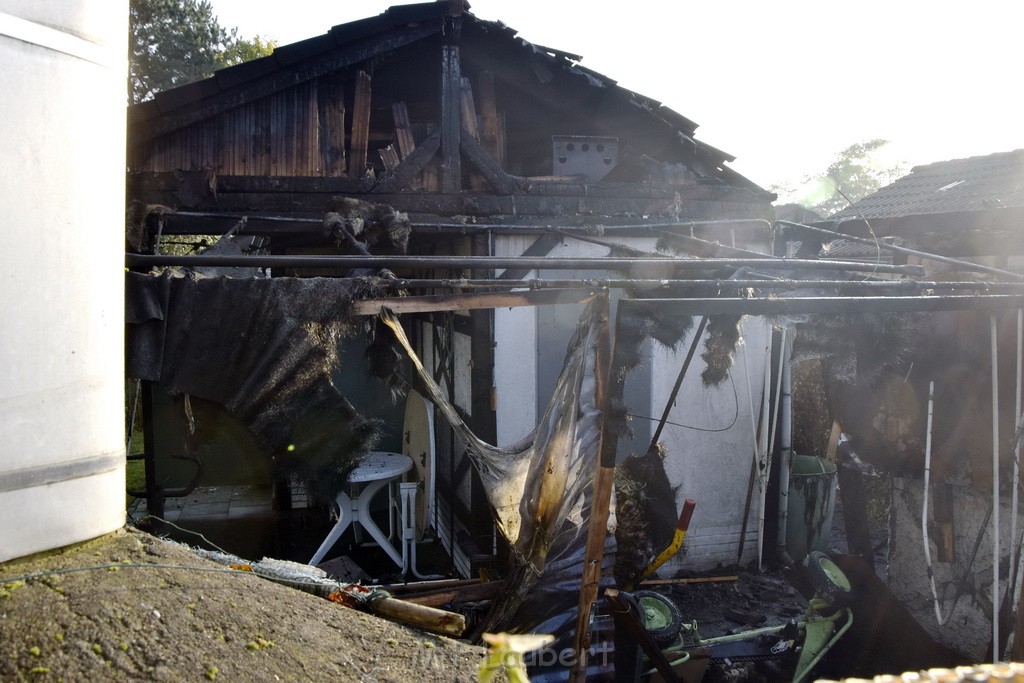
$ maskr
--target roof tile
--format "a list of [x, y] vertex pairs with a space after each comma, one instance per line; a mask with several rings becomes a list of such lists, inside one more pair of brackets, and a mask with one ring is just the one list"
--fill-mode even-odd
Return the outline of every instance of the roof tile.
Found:
[[832, 216], [831, 220], [892, 218], [913, 215], [979, 211], [997, 208], [1024, 207], [1024, 148], [1013, 151], [939, 162], [915, 167], [910, 173]]

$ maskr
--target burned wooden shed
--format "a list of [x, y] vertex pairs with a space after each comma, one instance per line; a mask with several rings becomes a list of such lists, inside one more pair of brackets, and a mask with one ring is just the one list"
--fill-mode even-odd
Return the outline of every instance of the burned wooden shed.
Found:
[[[772, 195], [727, 167], [733, 157], [694, 138], [695, 122], [582, 66], [579, 56], [527, 42], [503, 24], [474, 17], [463, 2], [432, 2], [393, 7], [379, 16], [333, 27], [326, 34], [276, 49], [272, 55], [218, 71], [212, 78], [165, 92], [129, 109], [128, 193], [138, 250], [147, 252], [179, 235], [223, 235], [244, 216], [248, 249], [280, 256], [338, 253], [339, 245], [323, 224], [326, 212], [342, 213], [357, 199], [409, 215], [408, 254], [424, 257], [419, 266], [395, 273], [406, 283], [434, 284], [424, 291], [449, 292], [467, 277], [537, 284], [539, 277], [577, 281], [608, 276], [605, 268], [588, 271], [516, 267], [515, 258], [588, 257], [655, 252], [656, 242], [670, 233], [703, 255], [750, 255], [703, 239], [768, 249]], [[581, 306], [555, 293], [534, 292], [535, 300], [558, 304], [525, 312], [496, 307], [467, 311], [411, 311], [406, 319], [414, 345], [474, 432], [492, 443], [510, 443], [532, 430], [550, 395]], [[481, 511], [485, 494], [453, 434], [438, 430], [436, 523], [464, 573], [474, 557], [488, 556], [493, 545], [492, 520]], [[392, 254], [394, 242], [364, 233], [342, 253]], [[430, 259], [449, 256], [502, 257], [509, 261], [472, 271]], [[650, 368], [638, 391], [647, 415], [662, 410]], [[741, 529], [731, 521], [708, 538], [732, 554]], [[281, 262], [273, 275], [315, 275], [325, 271]], [[663, 270], [628, 271], [626, 277], [656, 281]], [[650, 437], [651, 425], [636, 425], [639, 443]], [[755, 374], [762, 372], [764, 347], [757, 344]]]

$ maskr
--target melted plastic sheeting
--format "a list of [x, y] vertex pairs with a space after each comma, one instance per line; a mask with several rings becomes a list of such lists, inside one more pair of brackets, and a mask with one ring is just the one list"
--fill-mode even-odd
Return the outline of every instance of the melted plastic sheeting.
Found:
[[[463, 421], [414, 352], [395, 315], [388, 313], [381, 316], [409, 355], [432, 400], [465, 441], [495, 512], [499, 530], [512, 546], [513, 560], [502, 595], [495, 601], [485, 627], [519, 632], [532, 630], [543, 622], [572, 623], [565, 610], [575, 609], [582, 572], [592, 482], [597, 463], [600, 432], [600, 416], [596, 401], [596, 347], [599, 328], [607, 324], [597, 300], [587, 307], [568, 346], [565, 361], [553, 395], [535, 432], [522, 442], [506, 448], [495, 447], [477, 438]], [[610, 563], [614, 555], [612, 547], [605, 559]]]
[[243, 420], [268, 450], [275, 469], [281, 473], [293, 473], [306, 480], [311, 494], [326, 500], [333, 497], [353, 467], [371, 449], [379, 431], [378, 423], [364, 419], [335, 387], [330, 377], [339, 366], [339, 342], [360, 330], [348, 310], [353, 299], [376, 294], [372, 282], [360, 279], [300, 278], [203, 278], [174, 276], [166, 271], [161, 277], [129, 272], [126, 279], [128, 338], [128, 375], [157, 382], [176, 392], [215, 401]]

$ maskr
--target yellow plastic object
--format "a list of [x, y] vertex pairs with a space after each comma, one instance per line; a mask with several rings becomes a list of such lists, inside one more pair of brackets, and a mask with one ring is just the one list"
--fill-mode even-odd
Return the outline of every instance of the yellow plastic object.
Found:
[[691, 499], [686, 499], [673, 540], [657, 557], [653, 562], [646, 567], [642, 575], [642, 579], [647, 579], [660, 567], [677, 553], [683, 545], [688, 528], [696, 503], [697, 502]]

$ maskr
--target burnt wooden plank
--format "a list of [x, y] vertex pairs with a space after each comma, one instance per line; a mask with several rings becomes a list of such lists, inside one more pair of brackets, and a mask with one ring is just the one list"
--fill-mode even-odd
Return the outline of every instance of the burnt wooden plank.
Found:
[[399, 156], [394, 144], [392, 144], [379, 150], [379, 154], [383, 164], [387, 172], [392, 172], [399, 166], [400, 162]]
[[[644, 221], [658, 221], [658, 212], [651, 212], [652, 205], [649, 199], [584, 197], [543, 197], [524, 195], [399, 193], [390, 191], [376, 192], [367, 194], [367, 200], [388, 204], [401, 211], [448, 216], [460, 214], [482, 217], [516, 214], [522, 215], [562, 217], [571, 215], [627, 217], [643, 213], [650, 217]], [[245, 192], [217, 193], [216, 209], [225, 212], [316, 213], [325, 211], [334, 193], [306, 192]], [[752, 211], [750, 205], [713, 202], [690, 202], [680, 216], [680, 220], [702, 220], [712, 218], [750, 218]], [[152, 204], [162, 204], [175, 209], [181, 206], [173, 191], [137, 191], [129, 198]], [[357, 196], [360, 192], [342, 189], [338, 191]], [[665, 215], [664, 220], [673, 220]]]
[[521, 292], [509, 292], [501, 293], [430, 295], [361, 300], [353, 304], [352, 315], [377, 316], [385, 307], [398, 314], [452, 311], [471, 311], [483, 309], [534, 306], [558, 303], [588, 303], [595, 295], [590, 289], [562, 290], [550, 289]]
[[504, 150], [499, 143], [500, 139], [499, 126], [499, 117], [497, 108], [494, 78], [493, 73], [489, 71], [482, 71], [478, 79], [480, 112], [480, 138], [485, 148], [488, 152], [500, 166], [504, 166]]
[[396, 102], [392, 105], [392, 110], [395, 127], [395, 136], [397, 143], [399, 156], [403, 161], [415, 150], [416, 146], [412, 131], [406, 103], [404, 101]]
[[461, 116], [463, 128], [462, 133], [467, 133], [475, 139], [479, 140], [480, 138], [476, 109], [472, 86], [468, 77], [461, 77], [461, 93], [460, 98], [461, 112]]
[[461, 165], [460, 150], [461, 122], [461, 68], [460, 45], [461, 20], [448, 18], [445, 22], [444, 41], [442, 46], [441, 99], [441, 138], [442, 150], [441, 173], [441, 189], [444, 194], [457, 194], [461, 189]]
[[437, 133], [429, 137], [404, 160], [374, 186], [373, 191], [380, 193], [398, 192], [409, 187], [412, 182], [416, 177], [433, 158], [436, 154], [440, 145], [440, 140]]
[[369, 74], [362, 70], [358, 70], [356, 78], [350, 141], [351, 176], [358, 178], [364, 177], [366, 171], [372, 92], [372, 80]]
[[[587, 184], [550, 181], [534, 181], [524, 188], [524, 197], [531, 196], [539, 198], [553, 197], [582, 198], [664, 199], [672, 200], [677, 192], [684, 204], [691, 201], [713, 201], [725, 203], [750, 203], [761, 207], [763, 203], [751, 197], [750, 193], [741, 189], [699, 185], [682, 187], [659, 185], [651, 183], [605, 183]], [[290, 176], [260, 176], [241, 174], [218, 175], [218, 192], [326, 192], [335, 191], [356, 192], [373, 187], [374, 183], [363, 179]], [[169, 172], [134, 171], [127, 175], [129, 190], [138, 188], [155, 191], [176, 189], [178, 183]], [[435, 134], [423, 142], [421, 146], [432, 144], [431, 140], [437, 141], [439, 137]]]
[[218, 114], [229, 109], [253, 102], [285, 88], [314, 79], [331, 72], [348, 68], [440, 32], [441, 24], [437, 22], [408, 27], [385, 36], [368, 37], [317, 57], [292, 66], [273, 70], [265, 76], [245, 82], [167, 113], [142, 121], [141, 115], [153, 112], [149, 107], [130, 118], [135, 122], [130, 131], [129, 145], [138, 145], [169, 132]]
[[499, 194], [513, 194], [518, 190], [525, 187], [525, 181], [518, 180], [506, 173], [481, 144], [468, 130], [463, 127], [460, 142], [460, 148], [469, 160]]

